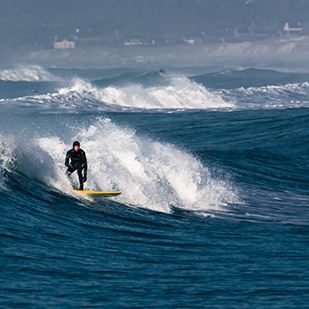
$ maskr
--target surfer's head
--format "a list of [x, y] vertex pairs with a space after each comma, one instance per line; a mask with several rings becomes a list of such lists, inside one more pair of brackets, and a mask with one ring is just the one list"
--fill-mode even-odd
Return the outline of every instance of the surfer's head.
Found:
[[80, 147], [80, 142], [79, 141], [75, 141], [73, 144], [73, 149], [76, 151], [78, 151]]

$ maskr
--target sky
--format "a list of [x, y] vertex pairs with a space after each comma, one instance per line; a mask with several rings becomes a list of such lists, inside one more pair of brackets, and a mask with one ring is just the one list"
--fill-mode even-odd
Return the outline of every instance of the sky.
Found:
[[185, 39], [200, 37], [205, 43], [219, 42], [223, 39], [227, 41], [250, 40], [265, 36], [279, 36], [284, 33], [283, 28], [288, 21], [293, 27], [302, 27], [302, 34], [309, 34], [309, 1], [303, 0], [1, 0], [0, 7], [0, 41], [2, 46], [11, 49], [51, 49], [56, 36], [59, 41], [63, 39], [83, 41], [90, 38], [97, 39], [104, 38], [106, 44], [123, 45], [123, 41], [131, 39], [139, 39], [160, 44], [178, 44]]

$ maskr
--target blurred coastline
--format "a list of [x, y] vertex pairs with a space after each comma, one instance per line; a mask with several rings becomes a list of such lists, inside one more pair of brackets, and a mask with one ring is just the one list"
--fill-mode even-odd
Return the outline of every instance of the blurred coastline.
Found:
[[309, 44], [309, 36], [287, 36], [285, 37], [262, 40], [254, 42], [230, 43], [216, 43], [208, 44], [204, 43], [192, 45], [150, 46], [101, 47], [82, 47], [71, 49], [49, 49], [41, 50], [37, 49], [27, 50], [2, 50], [1, 57], [9, 62], [23, 64], [33, 64], [40, 65], [44, 67], [108, 68], [117, 67], [142, 67], [153, 68], [173, 66], [176, 67], [195, 66], [214, 67], [243, 67], [278, 68], [290, 70], [309, 70], [308, 54]]

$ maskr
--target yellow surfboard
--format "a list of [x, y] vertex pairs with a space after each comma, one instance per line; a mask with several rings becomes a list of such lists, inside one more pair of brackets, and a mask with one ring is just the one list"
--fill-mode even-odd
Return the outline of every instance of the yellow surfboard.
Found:
[[104, 197], [109, 197], [116, 196], [121, 194], [122, 193], [118, 191], [114, 192], [108, 192], [96, 191], [80, 190], [75, 190], [73, 189], [74, 192], [82, 193], [83, 194], [96, 195]]

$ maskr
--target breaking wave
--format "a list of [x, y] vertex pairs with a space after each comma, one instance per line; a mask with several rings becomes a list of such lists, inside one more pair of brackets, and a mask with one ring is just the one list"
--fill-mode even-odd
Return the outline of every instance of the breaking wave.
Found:
[[[83, 148], [87, 150], [87, 156], [89, 164], [88, 181], [85, 189], [102, 191], [111, 190], [122, 190], [122, 195], [116, 198], [119, 202], [130, 205], [168, 213], [173, 206], [192, 211], [199, 211], [224, 210], [228, 203], [232, 203], [238, 200], [237, 193], [232, 187], [228, 180], [223, 180], [212, 176], [210, 170], [191, 154], [170, 144], [158, 142], [145, 137], [138, 136], [133, 129], [119, 126], [115, 124], [109, 118], [103, 118], [88, 126], [79, 129], [73, 139], [79, 139]], [[8, 165], [13, 164], [15, 171], [24, 174], [31, 180], [38, 181], [72, 196], [71, 184], [65, 175], [64, 159], [66, 151], [72, 147], [66, 143], [63, 136], [53, 135], [47, 136], [39, 130], [32, 135], [20, 136], [12, 136], [8, 139], [1, 138], [0, 142], [3, 150], [0, 157], [1, 169], [8, 169]], [[77, 128], [71, 128], [72, 132], [67, 132], [67, 135], [72, 135]], [[12, 164], [12, 153], [14, 153], [13, 160]], [[72, 180], [77, 182], [77, 178]]]

